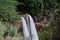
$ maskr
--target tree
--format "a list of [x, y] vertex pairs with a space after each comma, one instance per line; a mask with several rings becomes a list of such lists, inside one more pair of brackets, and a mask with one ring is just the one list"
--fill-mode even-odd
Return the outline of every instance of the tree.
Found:
[[16, 11], [16, 7], [19, 3], [17, 1], [13, 0], [0, 0], [0, 19], [1, 21], [12, 22], [16, 21], [16, 20], [18, 16], [17, 12]]
[[[40, 12], [40, 10], [41, 4], [40, 6], [41, 2], [40, 4], [39, 0], [35, 1], [37, 0], [32, 0], [26, 1], [28, 0], [25, 0], [21, 1], [18, 2], [23, 3], [18, 6], [18, 11], [24, 13], [26, 13], [34, 15]], [[20, 8], [20, 9], [19, 10], [19, 8]]]

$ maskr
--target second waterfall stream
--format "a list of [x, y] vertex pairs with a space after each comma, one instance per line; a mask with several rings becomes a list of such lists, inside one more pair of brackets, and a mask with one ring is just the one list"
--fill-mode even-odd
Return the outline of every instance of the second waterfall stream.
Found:
[[[21, 16], [22, 21], [23, 31], [25, 39], [24, 40], [27, 38], [29, 39], [26, 40], [39, 40], [38, 37], [35, 25], [33, 19], [30, 15], [28, 15], [29, 19], [29, 29], [24, 18], [22, 17]], [[30, 37], [31, 38], [29, 38], [29, 37]]]

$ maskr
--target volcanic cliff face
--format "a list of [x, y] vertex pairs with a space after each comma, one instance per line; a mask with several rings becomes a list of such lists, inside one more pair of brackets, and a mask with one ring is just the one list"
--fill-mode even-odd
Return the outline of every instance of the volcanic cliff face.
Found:
[[38, 30], [42, 28], [43, 29], [44, 29], [50, 25], [50, 19], [49, 19], [46, 17], [44, 17], [42, 21], [42, 18], [40, 22], [35, 22], [36, 27]]

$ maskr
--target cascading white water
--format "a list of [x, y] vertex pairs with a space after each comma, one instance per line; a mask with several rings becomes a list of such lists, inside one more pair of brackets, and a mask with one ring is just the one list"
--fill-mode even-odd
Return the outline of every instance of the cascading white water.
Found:
[[22, 22], [22, 24], [24, 36], [24, 40], [30, 40], [29, 36], [30, 38], [30, 36], [27, 26], [25, 19], [22, 17], [21, 16]]
[[29, 14], [28, 17], [29, 15], [30, 24], [30, 28], [31, 32], [32, 40], [39, 40], [38, 37], [37, 32], [35, 26], [33, 19]]

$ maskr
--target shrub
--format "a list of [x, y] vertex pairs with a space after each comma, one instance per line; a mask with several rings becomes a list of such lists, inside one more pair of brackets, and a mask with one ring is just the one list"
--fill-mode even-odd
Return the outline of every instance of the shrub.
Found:
[[16, 7], [19, 3], [17, 1], [11, 0], [0, 0], [0, 20], [8, 22], [15, 22], [17, 20], [18, 16], [18, 14], [16, 12]]

